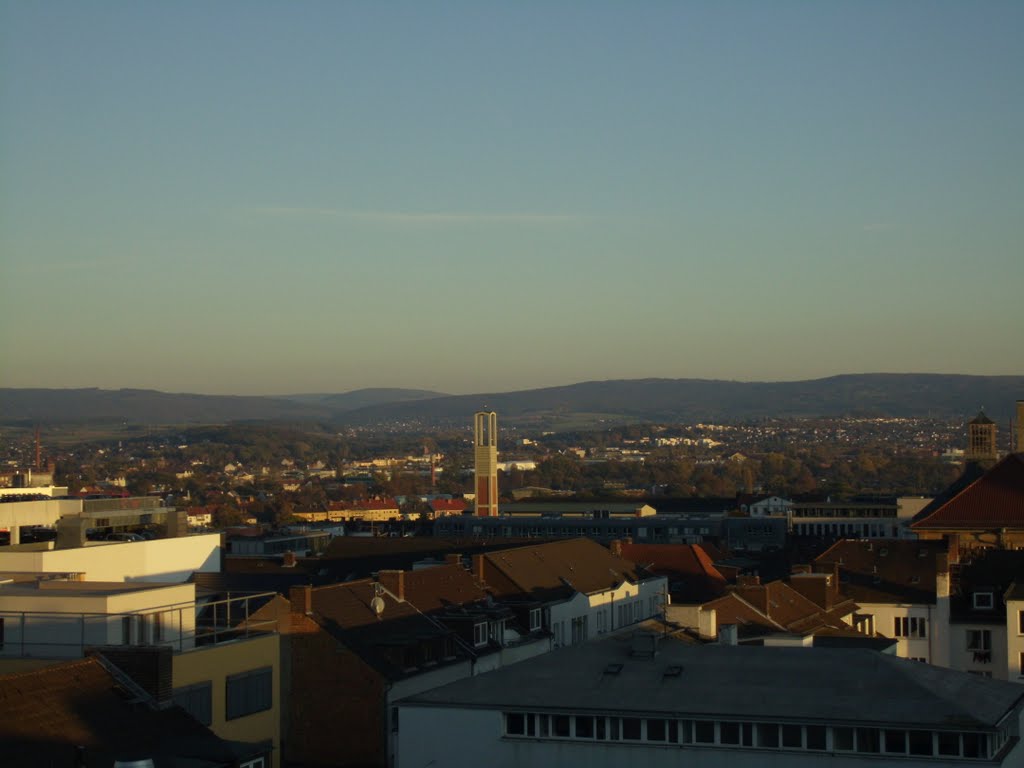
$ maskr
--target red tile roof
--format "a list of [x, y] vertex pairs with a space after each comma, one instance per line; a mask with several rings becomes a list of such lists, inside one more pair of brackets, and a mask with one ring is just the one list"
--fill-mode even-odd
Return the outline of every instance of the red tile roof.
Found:
[[463, 499], [434, 499], [429, 504], [431, 509], [436, 512], [455, 512], [460, 513], [466, 509], [468, 505]]
[[701, 545], [671, 544], [640, 544], [624, 542], [620, 545], [622, 557], [641, 565], [656, 574], [668, 576], [673, 594], [681, 593], [685, 601], [702, 602], [724, 594], [728, 581], [715, 566]]
[[1009, 454], [983, 475], [936, 509], [911, 524], [911, 528], [924, 530], [935, 529], [946, 530], [951, 529], [972, 530], [977, 529], [1024, 528], [1024, 454]]

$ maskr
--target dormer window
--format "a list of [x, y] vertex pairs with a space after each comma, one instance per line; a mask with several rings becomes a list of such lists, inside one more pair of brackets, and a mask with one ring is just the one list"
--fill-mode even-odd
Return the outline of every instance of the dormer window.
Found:
[[979, 610], [990, 610], [994, 608], [994, 596], [992, 592], [975, 592], [973, 595], [973, 608]]
[[486, 645], [488, 641], [488, 626], [486, 622], [482, 622], [474, 624], [474, 646], [479, 647]]
[[542, 612], [540, 608], [530, 609], [529, 618], [529, 630], [532, 632], [539, 631], [541, 627]]

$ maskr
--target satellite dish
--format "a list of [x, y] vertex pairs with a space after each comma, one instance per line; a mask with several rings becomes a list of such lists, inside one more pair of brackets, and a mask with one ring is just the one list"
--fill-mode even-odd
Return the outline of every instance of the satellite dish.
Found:
[[370, 606], [378, 617], [381, 615], [385, 607], [385, 601], [380, 596], [376, 596], [370, 601]]

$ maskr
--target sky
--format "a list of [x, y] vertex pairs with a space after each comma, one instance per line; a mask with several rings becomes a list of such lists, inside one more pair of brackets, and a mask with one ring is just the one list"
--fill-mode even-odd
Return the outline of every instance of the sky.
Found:
[[414, 387], [459, 394], [524, 389], [593, 380], [662, 377], [779, 381], [864, 372], [1024, 374], [1024, 3], [926, 1], [418, 2], [0, 0], [0, 386], [138, 388], [217, 394], [340, 392], [366, 387]]

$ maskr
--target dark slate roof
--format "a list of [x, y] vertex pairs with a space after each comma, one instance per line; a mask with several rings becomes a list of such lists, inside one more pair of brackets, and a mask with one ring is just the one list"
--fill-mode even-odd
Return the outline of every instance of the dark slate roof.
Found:
[[394, 651], [430, 639], [442, 638], [451, 634], [448, 629], [424, 616], [409, 602], [396, 600], [386, 592], [380, 595], [385, 607], [379, 616], [370, 605], [376, 594], [374, 584], [370, 579], [334, 585], [312, 588], [312, 613], [314, 620], [383, 676], [396, 681], [410, 674]]
[[2, 762], [4, 766], [76, 766], [76, 747], [83, 747], [86, 764], [113, 764], [114, 759], [152, 757], [157, 766], [189, 766], [193, 768], [234, 765], [243, 754], [178, 708], [155, 710], [133, 700], [95, 658], [57, 664], [34, 671], [0, 677], [0, 742], [4, 745]]
[[[925, 728], [991, 728], [1024, 699], [1024, 687], [862, 649], [756, 647], [744, 646], [692, 646], [665, 638], [655, 656], [631, 656], [629, 637], [620, 636], [562, 649], [489, 673], [467, 679], [408, 698], [404, 703], [448, 707], [501, 708], [546, 711], [633, 713], [677, 717], [718, 717]], [[623, 665], [615, 674], [608, 670], [609, 664]], [[678, 675], [669, 674], [669, 667], [682, 667]]]
[[837, 542], [813, 561], [816, 567], [838, 565], [842, 592], [857, 602], [870, 603], [901, 603], [934, 604], [936, 600], [937, 557], [946, 551], [946, 543], [941, 541], [920, 541], [887, 539], [863, 540], [846, 539]]
[[1024, 528], [1024, 454], [1009, 454], [976, 480], [946, 502], [919, 517], [912, 524], [913, 529], [973, 529]]

